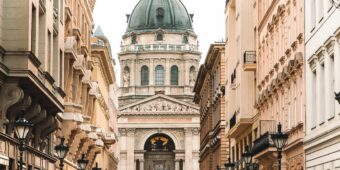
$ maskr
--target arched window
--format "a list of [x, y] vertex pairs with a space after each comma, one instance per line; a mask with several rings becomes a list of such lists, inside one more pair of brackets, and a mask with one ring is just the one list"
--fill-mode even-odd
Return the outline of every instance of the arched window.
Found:
[[142, 86], [149, 85], [149, 68], [146, 66], [142, 66], [141, 71], [141, 84]]
[[157, 67], [156, 65], [155, 74], [155, 85], [164, 85], [164, 67], [162, 65], [158, 65]]
[[171, 69], [171, 85], [178, 85], [178, 67], [176, 66], [172, 66]]

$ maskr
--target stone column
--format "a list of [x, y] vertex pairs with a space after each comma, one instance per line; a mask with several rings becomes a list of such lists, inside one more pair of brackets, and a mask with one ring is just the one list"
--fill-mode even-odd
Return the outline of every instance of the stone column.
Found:
[[175, 170], [179, 170], [180, 166], [179, 168], [179, 164], [180, 160], [176, 159], [175, 162]]
[[149, 72], [150, 72], [149, 75], [149, 83], [151, 87], [149, 87], [149, 94], [152, 95], [154, 94], [154, 87], [153, 87], [155, 84], [155, 72], [154, 74], [155, 68], [154, 63], [154, 59], [150, 59]]
[[130, 88], [132, 85], [132, 93], [135, 94], [136, 92], [135, 93], [136, 89], [136, 82], [135, 82], [137, 74], [138, 74], [138, 71], [135, 70], [136, 66], [135, 60], [133, 60], [131, 61], [130, 74], [131, 78], [130, 79]]
[[166, 59], [165, 70], [165, 93], [166, 95], [170, 95], [170, 86], [169, 88], [170, 84], [170, 78], [171, 80], [170, 75], [171, 77], [170, 69], [171, 71], [170, 59]]
[[[334, 43], [334, 74], [335, 78], [334, 87], [335, 92], [339, 93], [340, 91], [340, 77], [338, 76], [340, 72], [340, 45], [340, 40], [335, 40]], [[335, 112], [338, 114], [340, 114], [340, 105], [336, 100], [335, 108]]]
[[135, 159], [134, 158], [134, 139], [135, 129], [131, 128], [127, 129], [127, 143], [126, 141], [127, 145], [127, 170], [131, 170], [135, 169], [134, 164]]
[[185, 164], [184, 169], [188, 170], [191, 169], [192, 169], [192, 129], [190, 128], [186, 128], [185, 131]]
[[334, 116], [334, 97], [334, 92], [329, 89], [332, 89], [333, 77], [333, 73], [331, 73], [332, 69], [331, 71], [332, 66], [331, 63], [331, 59], [328, 53], [326, 48], [323, 47], [322, 52], [322, 53], [324, 57], [324, 78], [324, 89], [326, 89], [325, 92], [325, 100], [322, 102], [324, 102], [325, 110], [324, 108], [326, 115], [327, 113], [327, 119], [328, 119]]
[[140, 160], [140, 170], [144, 170], [144, 160]]
[[120, 157], [119, 166], [119, 170], [127, 170], [127, 137], [127, 133], [125, 128], [118, 129], [119, 131], [119, 137], [120, 137], [118, 142], [119, 142]]

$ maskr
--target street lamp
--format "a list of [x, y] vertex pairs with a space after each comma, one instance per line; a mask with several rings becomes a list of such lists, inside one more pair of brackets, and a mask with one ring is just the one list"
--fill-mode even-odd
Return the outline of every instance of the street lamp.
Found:
[[63, 163], [64, 159], [66, 156], [69, 150], [69, 148], [65, 143], [64, 145], [65, 138], [61, 138], [61, 141], [59, 145], [55, 146], [55, 149], [58, 157], [60, 161], [60, 170], [62, 170], [64, 165]]
[[225, 163], [224, 165], [226, 170], [234, 170], [235, 164], [231, 162], [230, 158], [228, 158], [228, 163]]
[[275, 147], [277, 148], [278, 154], [278, 164], [279, 170], [281, 170], [281, 164], [282, 154], [282, 150], [285, 146], [287, 143], [288, 138], [288, 134], [283, 133], [282, 130], [282, 126], [279, 122], [278, 127], [278, 132], [274, 134], [271, 135], [271, 137]]
[[246, 151], [247, 152], [243, 153], [242, 157], [243, 157], [246, 164], [250, 164], [252, 159], [252, 155], [251, 152], [250, 152], [248, 147], [246, 147]]
[[100, 170], [102, 169], [98, 167], [98, 163], [96, 161], [96, 165], [93, 169], [92, 167], [92, 170]]
[[252, 154], [249, 149], [247, 145], [246, 150], [245, 154], [244, 152], [242, 156], [245, 162], [247, 167], [249, 167], [251, 165], [252, 159]]
[[340, 105], [340, 92], [336, 93], [335, 91], [335, 98], [339, 103]]
[[332, 0], [332, 4], [337, 8], [340, 8], [340, 0]]
[[80, 158], [78, 161], [77, 160], [80, 170], [85, 170], [87, 165], [89, 161], [87, 159], [86, 161], [85, 154], [82, 154], [81, 160]]
[[22, 170], [23, 158], [24, 144], [24, 140], [25, 142], [28, 133], [31, 129], [33, 127], [33, 123], [29, 121], [24, 118], [24, 111], [21, 111], [19, 119], [14, 123], [14, 127], [15, 133], [20, 143], [19, 147], [20, 157], [19, 166], [19, 170]]

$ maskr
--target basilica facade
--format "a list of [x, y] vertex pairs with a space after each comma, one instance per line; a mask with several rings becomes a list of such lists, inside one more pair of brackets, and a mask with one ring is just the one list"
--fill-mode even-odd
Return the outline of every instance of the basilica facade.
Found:
[[130, 15], [127, 15], [128, 27], [123, 37], [119, 58], [121, 69], [121, 84], [119, 102], [119, 115], [118, 122], [120, 153], [119, 170], [199, 170], [199, 165], [199, 109], [193, 102], [193, 87], [195, 83], [201, 54], [198, 48], [197, 36], [192, 28], [193, 15], [188, 13], [185, 7], [180, 0], [157, 1], [147, 0], [140, 0]]

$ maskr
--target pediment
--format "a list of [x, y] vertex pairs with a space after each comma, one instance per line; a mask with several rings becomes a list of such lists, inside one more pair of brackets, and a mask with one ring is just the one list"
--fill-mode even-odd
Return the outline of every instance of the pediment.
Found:
[[119, 109], [121, 113], [137, 113], [135, 112], [142, 113], [191, 113], [198, 114], [200, 109], [196, 106], [165, 95], [160, 94], [142, 100], [135, 103], [130, 104], [120, 108]]

